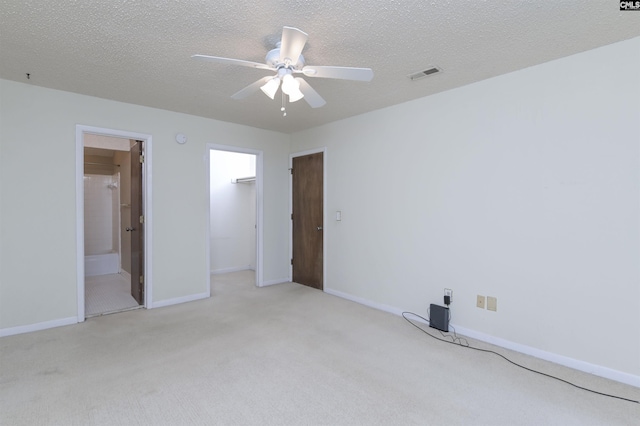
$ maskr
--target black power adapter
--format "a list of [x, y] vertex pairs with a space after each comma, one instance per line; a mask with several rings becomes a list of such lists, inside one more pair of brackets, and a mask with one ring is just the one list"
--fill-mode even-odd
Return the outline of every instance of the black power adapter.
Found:
[[448, 306], [449, 306], [451, 302], [450, 297], [449, 295], [445, 295], [444, 298], [444, 304]]
[[450, 315], [449, 314], [449, 308], [440, 306], [431, 303], [429, 311], [429, 326], [440, 330], [444, 332], [448, 332]]

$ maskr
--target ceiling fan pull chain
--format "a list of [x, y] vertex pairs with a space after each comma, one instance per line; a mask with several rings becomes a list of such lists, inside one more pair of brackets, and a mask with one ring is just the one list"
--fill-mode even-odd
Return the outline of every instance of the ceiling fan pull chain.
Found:
[[286, 117], [287, 113], [286, 114], [285, 103], [285, 96], [284, 92], [281, 92], [282, 98], [282, 103], [281, 110], [283, 114], [283, 117]]

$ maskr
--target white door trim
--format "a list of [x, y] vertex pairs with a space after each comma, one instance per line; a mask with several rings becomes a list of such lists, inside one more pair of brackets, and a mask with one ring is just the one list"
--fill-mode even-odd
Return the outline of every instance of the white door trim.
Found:
[[[293, 158], [299, 157], [322, 152], [323, 154], [323, 234], [323, 292], [327, 287], [326, 261], [327, 257], [327, 240], [326, 235], [328, 230], [326, 225], [327, 219], [327, 148], [325, 147], [292, 153], [289, 155], [289, 169], [293, 169]], [[293, 197], [292, 174], [289, 174], [289, 211], [290, 217], [292, 217], [293, 211]], [[293, 259], [293, 223], [291, 219], [289, 222], [289, 258]], [[289, 281], [292, 281], [293, 269], [293, 265], [289, 264]]]
[[152, 270], [152, 146], [152, 136], [147, 134], [81, 125], [76, 125], [76, 240], [77, 254], [76, 258], [77, 282], [77, 322], [84, 322], [85, 318], [84, 234], [84, 134], [91, 134], [140, 140], [144, 141], [144, 147], [145, 163], [143, 169], [143, 209], [145, 217], [144, 230], [144, 257], [145, 296], [144, 305], [147, 309], [153, 308], [152, 291], [153, 287]]
[[[206, 146], [205, 160], [206, 162], [206, 174], [207, 178], [206, 185], [207, 214], [206, 233], [206, 268], [207, 278], [210, 283], [211, 267], [211, 245], [210, 236], [211, 232], [210, 221], [211, 214], [210, 205], [210, 179], [211, 174], [210, 165], [210, 151], [214, 150], [241, 153], [256, 155], [256, 215], [257, 224], [256, 237], [256, 286], [261, 288], [264, 284], [263, 277], [263, 238], [264, 234], [263, 219], [263, 151], [247, 148], [209, 143]], [[210, 284], [207, 289], [210, 293]]]

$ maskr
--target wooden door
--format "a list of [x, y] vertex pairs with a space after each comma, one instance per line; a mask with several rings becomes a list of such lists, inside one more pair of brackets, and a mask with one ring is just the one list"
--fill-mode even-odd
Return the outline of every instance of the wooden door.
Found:
[[143, 196], [142, 185], [143, 145], [143, 141], [136, 141], [131, 150], [131, 224], [127, 231], [131, 232], [131, 294], [140, 305], [144, 304], [144, 223], [142, 196]]
[[293, 272], [293, 281], [297, 283], [323, 290], [323, 167], [323, 152], [307, 155], [293, 158], [292, 169], [292, 212], [293, 230], [292, 234]]

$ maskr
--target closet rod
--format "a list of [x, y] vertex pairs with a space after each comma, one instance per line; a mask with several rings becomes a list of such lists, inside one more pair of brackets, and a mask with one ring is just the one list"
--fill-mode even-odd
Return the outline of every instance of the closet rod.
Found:
[[84, 162], [85, 165], [94, 165], [103, 166], [116, 167], [120, 167], [120, 165], [118, 164], [96, 163], [98, 162]]
[[243, 177], [245, 178], [240, 178], [232, 179], [232, 183], [246, 183], [255, 182], [256, 178], [254, 177]]

